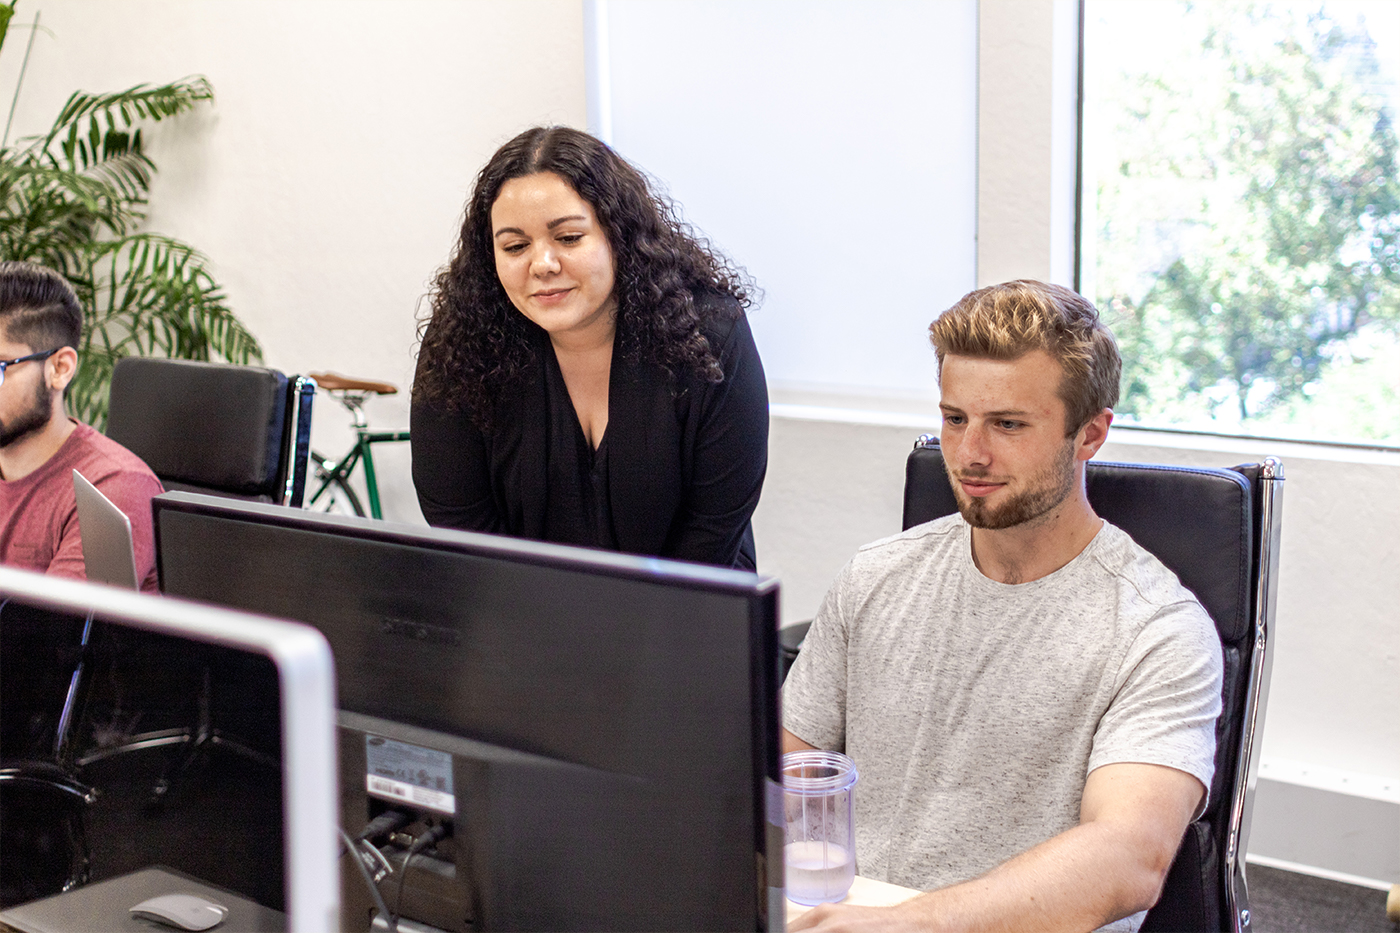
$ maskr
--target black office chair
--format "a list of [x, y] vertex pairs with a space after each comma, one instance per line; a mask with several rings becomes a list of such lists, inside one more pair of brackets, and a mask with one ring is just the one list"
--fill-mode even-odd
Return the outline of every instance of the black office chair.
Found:
[[74, 620], [0, 599], [0, 758], [0, 909], [70, 889], [89, 881], [91, 862], [85, 831], [88, 809], [98, 800], [96, 790], [80, 778], [72, 743], [74, 711], [82, 705], [85, 681], [82, 676], [90, 621], [75, 632]]
[[143, 459], [169, 490], [193, 491], [300, 507], [307, 477], [314, 381], [304, 376], [286, 376], [275, 370], [257, 367], [131, 356], [118, 361], [113, 372], [107, 435]]
[[[316, 384], [310, 377], [287, 376], [275, 370], [258, 367], [132, 356], [118, 361], [113, 372], [107, 436], [141, 457], [169, 490], [192, 491], [300, 508], [308, 472], [311, 414]], [[275, 766], [276, 760], [253, 743], [216, 726], [213, 708], [218, 704], [213, 685], [216, 672], [206, 665], [193, 691], [196, 704], [191, 725], [131, 735], [121, 742], [88, 751], [75, 759], [80, 769], [123, 754], [182, 745], [184, 753], [172, 759], [152, 791], [152, 803], [161, 803], [196, 762], [218, 748], [263, 765]]]
[[[1249, 933], [1250, 919], [1244, 864], [1258, 765], [1253, 749], [1261, 732], [1272, 660], [1269, 645], [1274, 619], [1283, 473], [1281, 462], [1271, 458], [1260, 463], [1221, 469], [1096, 462], [1087, 464], [1087, 494], [1097, 514], [1125, 531], [1172, 570], [1199, 599], [1215, 623], [1222, 642], [1224, 665], [1222, 714], [1217, 722], [1216, 767], [1206, 811], [1188, 828], [1158, 904], [1147, 914], [1142, 931], [1227, 931]], [[936, 436], [923, 435], [907, 461], [903, 523], [908, 528], [957, 511]], [[785, 666], [794, 659], [807, 626], [801, 624], [781, 631]]]

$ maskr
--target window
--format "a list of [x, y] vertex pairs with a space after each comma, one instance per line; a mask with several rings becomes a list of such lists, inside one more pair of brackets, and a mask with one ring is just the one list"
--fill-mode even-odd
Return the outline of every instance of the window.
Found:
[[1293, 3], [1087, 2], [1084, 21], [1084, 115], [1081, 290], [1102, 308], [1124, 349], [1125, 365], [1120, 415], [1123, 422], [1255, 435], [1400, 445], [1400, 178], [1395, 118], [1400, 99], [1400, 4], [1359, 2]]

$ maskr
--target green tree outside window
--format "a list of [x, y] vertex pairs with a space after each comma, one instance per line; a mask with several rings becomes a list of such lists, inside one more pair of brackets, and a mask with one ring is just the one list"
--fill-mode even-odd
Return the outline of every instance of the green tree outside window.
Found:
[[1122, 415], [1139, 423], [1400, 443], [1400, 200], [1392, 75], [1383, 72], [1365, 22], [1334, 15], [1325, 4], [1187, 3], [1091, 3], [1086, 11], [1086, 287], [1106, 314], [1125, 352]]

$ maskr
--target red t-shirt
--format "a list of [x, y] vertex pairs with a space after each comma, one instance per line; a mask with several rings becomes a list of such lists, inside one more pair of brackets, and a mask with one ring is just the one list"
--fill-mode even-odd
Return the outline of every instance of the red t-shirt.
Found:
[[85, 580], [85, 567], [71, 471], [76, 469], [131, 519], [136, 569], [144, 591], [153, 592], [157, 590], [151, 499], [164, 491], [161, 483], [140, 458], [87, 425], [78, 423], [70, 436], [48, 461], [25, 477], [14, 481], [0, 480], [0, 563]]

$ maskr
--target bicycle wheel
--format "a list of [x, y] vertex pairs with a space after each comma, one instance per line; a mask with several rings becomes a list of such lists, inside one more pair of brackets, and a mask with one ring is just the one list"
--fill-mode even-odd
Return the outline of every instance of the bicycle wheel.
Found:
[[367, 514], [354, 490], [342, 478], [332, 477], [333, 461], [312, 450], [311, 457], [315, 470], [309, 483], [308, 498], [305, 507], [309, 510], [332, 514], [354, 515], [363, 517]]

